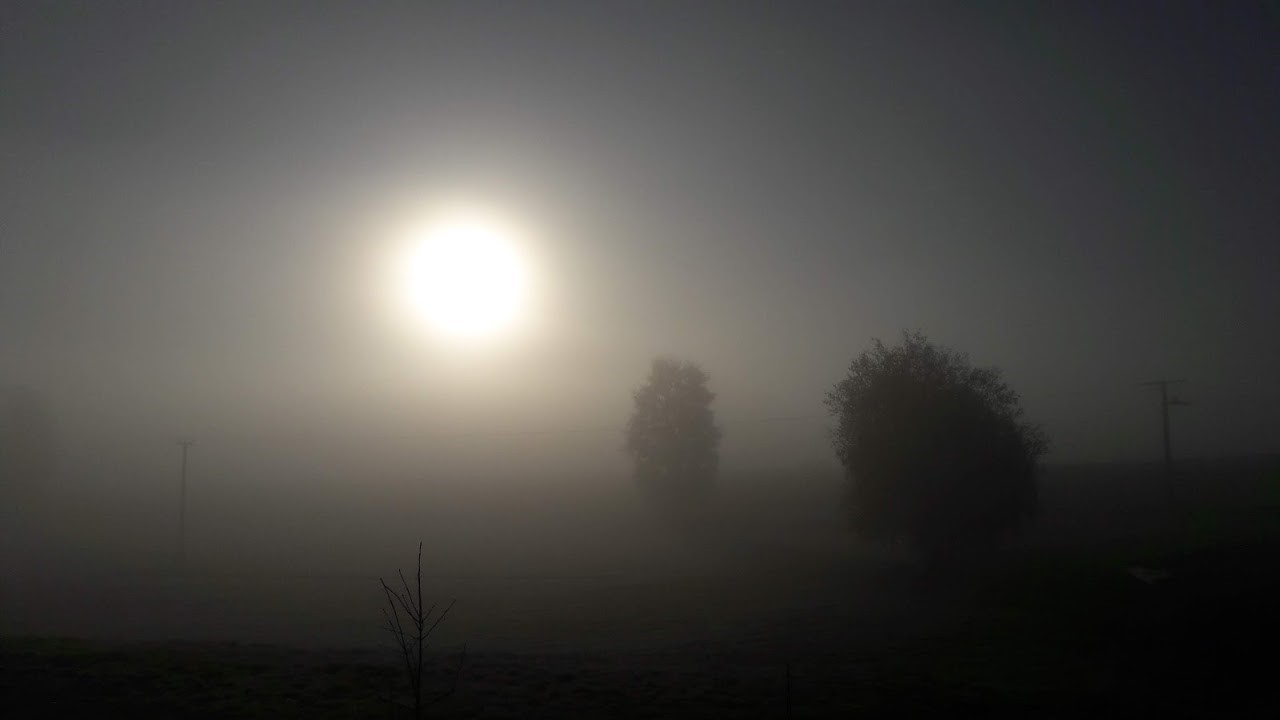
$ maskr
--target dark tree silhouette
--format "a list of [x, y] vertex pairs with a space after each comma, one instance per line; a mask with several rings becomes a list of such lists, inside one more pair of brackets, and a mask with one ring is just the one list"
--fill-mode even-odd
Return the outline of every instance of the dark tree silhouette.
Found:
[[708, 389], [708, 375], [697, 364], [657, 357], [652, 363], [650, 374], [643, 386], [634, 392], [634, 411], [627, 425], [625, 449], [634, 462], [635, 477], [641, 488], [655, 501], [676, 513], [696, 511], [708, 500], [718, 467], [721, 432], [715, 423], [711, 403], [716, 395]]
[[1014, 531], [1036, 506], [1036, 461], [1047, 449], [1047, 439], [1039, 428], [1023, 421], [1018, 394], [1007, 386], [996, 368], [972, 368], [966, 355], [933, 345], [921, 334], [904, 332], [901, 344], [889, 348], [879, 341], [852, 361], [847, 376], [828, 393], [825, 403], [838, 422], [833, 435], [834, 448], [846, 471], [848, 508], [855, 533], [872, 540], [908, 541], [935, 566], [958, 549]]
[[41, 395], [30, 387], [14, 387], [6, 390], [0, 400], [0, 494], [6, 504], [35, 502], [46, 489], [54, 470], [54, 426], [52, 417]]

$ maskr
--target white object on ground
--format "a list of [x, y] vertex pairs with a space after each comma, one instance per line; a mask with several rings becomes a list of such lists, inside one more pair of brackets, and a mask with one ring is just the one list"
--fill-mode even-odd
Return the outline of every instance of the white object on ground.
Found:
[[1147, 584], [1154, 584], [1169, 579], [1172, 575], [1168, 571], [1137, 566], [1133, 566], [1128, 569], [1129, 574], [1135, 578]]

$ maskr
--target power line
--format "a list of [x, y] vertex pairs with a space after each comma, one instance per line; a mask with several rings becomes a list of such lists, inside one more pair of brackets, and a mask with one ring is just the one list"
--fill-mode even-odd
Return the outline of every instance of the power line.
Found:
[[1168, 390], [1169, 386], [1187, 382], [1183, 379], [1159, 379], [1139, 384], [1145, 386], [1158, 386], [1160, 390], [1163, 437], [1163, 448], [1166, 476], [1166, 486], [1170, 504], [1173, 505], [1175, 501], [1172, 477], [1173, 476], [1169, 408], [1173, 406], [1185, 406], [1190, 404], [1176, 397], [1170, 397]]
[[[290, 433], [238, 434], [220, 435], [216, 433], [202, 433], [207, 438], [230, 440], [240, 439], [283, 440], [289, 439], [302, 440], [329, 440], [340, 438], [357, 441], [391, 440], [395, 441], [428, 440], [440, 439], [444, 440], [484, 438], [603, 434], [625, 432], [625, 425], [588, 425], [590, 426], [496, 430], [439, 431], [416, 433], [361, 434], [321, 433]], [[729, 427], [772, 423], [804, 421], [827, 417], [826, 414], [813, 413], [804, 415], [770, 416], [725, 422]]]
[[182, 448], [181, 463], [179, 517], [178, 560], [180, 567], [185, 566], [186, 558], [186, 516], [188, 451], [194, 440], [181, 440], [176, 443]]

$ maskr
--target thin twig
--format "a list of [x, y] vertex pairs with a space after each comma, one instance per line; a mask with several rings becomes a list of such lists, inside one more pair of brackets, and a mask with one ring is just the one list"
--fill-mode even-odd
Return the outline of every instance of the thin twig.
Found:
[[458, 686], [460, 675], [466, 659], [467, 653], [467, 647], [465, 643], [462, 647], [457, 666], [454, 672], [450, 688], [430, 700], [432, 704], [442, 701], [454, 694]]
[[421, 560], [423, 543], [419, 542], [416, 571], [416, 588], [417, 586], [415, 623], [416, 635], [417, 669], [418, 675], [415, 687], [415, 714], [417, 718], [422, 718], [422, 683], [424, 639], [423, 628], [426, 621], [422, 608], [423, 604]]
[[430, 627], [426, 630], [426, 636], [430, 636], [435, 629], [445, 618], [456, 602], [456, 598], [453, 598], [441, 614]]

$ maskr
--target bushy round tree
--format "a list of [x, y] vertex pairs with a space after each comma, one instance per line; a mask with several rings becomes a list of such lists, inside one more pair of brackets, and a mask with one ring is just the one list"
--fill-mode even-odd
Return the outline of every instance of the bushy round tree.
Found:
[[650, 373], [645, 383], [633, 393], [634, 409], [625, 430], [625, 450], [633, 460], [635, 477], [642, 490], [654, 501], [683, 517], [703, 506], [710, 494], [718, 468], [721, 433], [715, 422], [711, 404], [715, 396], [708, 387], [709, 377], [697, 364], [666, 358], [657, 358], [652, 361]]
[[846, 376], [828, 394], [825, 402], [837, 421], [833, 436], [834, 448], [846, 472], [848, 509], [854, 531], [871, 540], [905, 540], [936, 563], [958, 548], [996, 538], [1016, 528], [1035, 511], [1036, 499], [1036, 463], [1048, 446], [1042, 430], [1024, 421], [1018, 394], [1006, 385], [997, 369], [972, 367], [966, 355], [931, 344], [921, 333], [904, 333], [901, 344], [888, 346], [876, 339], [872, 348], [853, 360]]
[[54, 471], [55, 457], [55, 432], [53, 418], [41, 394], [29, 387], [21, 386], [4, 390], [0, 395], [0, 503], [8, 509], [37, 502], [47, 490]]

